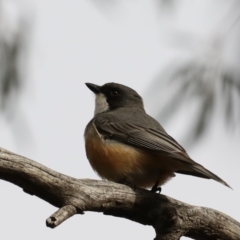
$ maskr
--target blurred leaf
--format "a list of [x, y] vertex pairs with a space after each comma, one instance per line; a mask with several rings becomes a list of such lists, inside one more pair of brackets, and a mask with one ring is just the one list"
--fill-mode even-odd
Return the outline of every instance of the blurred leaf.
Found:
[[[236, 113], [236, 108], [240, 107], [239, 106], [240, 88], [240, 74], [238, 75], [229, 72], [225, 72], [222, 77], [222, 95], [224, 100], [225, 98], [225, 112], [226, 122], [231, 125], [235, 125], [234, 122], [235, 117]], [[238, 99], [235, 99], [238, 101], [234, 101], [234, 97], [235, 93], [237, 95]]]
[[[19, 7], [16, 2], [6, 2], [0, 0], [0, 111], [2, 111], [9, 116], [13, 116], [14, 110], [17, 105], [17, 98], [23, 85], [24, 81], [24, 73], [26, 61], [26, 43], [28, 28], [27, 29], [28, 19], [22, 16], [19, 9], [15, 12], [8, 9], [14, 9]], [[11, 14], [13, 12], [16, 14]]]
[[[206, 61], [192, 61], [184, 64], [176, 65], [176, 67], [173, 71], [172, 66], [165, 71], [169, 71], [171, 68], [171, 73], [166, 77], [164, 81], [168, 86], [169, 90], [166, 90], [166, 86], [160, 88], [159, 95], [162, 96], [161, 90], [167, 91], [171, 92], [169, 99], [159, 112], [157, 116], [160, 121], [171, 118], [176, 112], [179, 109], [184, 105], [188, 105], [197, 99], [199, 103], [196, 121], [189, 137], [195, 140], [202, 136], [206, 130], [210, 122], [214, 115], [217, 106], [220, 105], [221, 112], [225, 118], [227, 127], [228, 126], [236, 127], [235, 121], [238, 109], [240, 108], [240, 74], [236, 71], [221, 71], [219, 76], [218, 73], [218, 68], [214, 67]], [[221, 91], [218, 87], [219, 83], [221, 86]], [[175, 92], [170, 89], [175, 88]], [[156, 90], [156, 85], [153, 86]]]
[[216, 113], [220, 111], [222, 115], [221, 119], [225, 120], [225, 125], [229, 128], [235, 128], [240, 126], [240, 71], [239, 67], [240, 57], [240, 26], [239, 1], [230, 2], [225, 14], [219, 21], [220, 24], [204, 39], [199, 37], [199, 35], [189, 34], [173, 29], [172, 39], [175, 47], [177, 42], [177, 47], [193, 55], [186, 60], [174, 61], [169, 64], [161, 74], [153, 83], [151, 88], [151, 92], [156, 92], [158, 88], [158, 95], [161, 96], [161, 102], [165, 101], [157, 115], [160, 122], [168, 120], [182, 108], [187, 106], [190, 115], [196, 120], [190, 124], [194, 127], [188, 131], [188, 139], [195, 140], [199, 139], [205, 132]]

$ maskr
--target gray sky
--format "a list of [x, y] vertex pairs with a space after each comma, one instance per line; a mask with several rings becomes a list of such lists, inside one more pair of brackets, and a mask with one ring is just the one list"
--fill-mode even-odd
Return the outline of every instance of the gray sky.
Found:
[[[132, 0], [126, 1], [98, 1], [48, 0], [34, 1], [26, 0], [20, 2], [32, 19], [32, 28], [28, 66], [27, 84], [19, 104], [19, 112], [13, 122], [8, 122], [4, 117], [0, 117], [0, 146], [39, 162], [57, 171], [79, 178], [98, 178], [91, 168], [85, 155], [83, 133], [86, 125], [93, 115], [94, 107], [94, 95], [85, 87], [84, 82], [92, 82], [100, 85], [109, 82], [118, 82], [136, 89], [144, 98], [147, 112], [153, 116], [158, 106], [152, 105], [146, 92], [150, 83], [171, 60], [188, 57], [192, 50], [183, 50], [173, 44], [175, 32], [191, 33], [206, 42], [224, 14], [229, 7], [224, 1], [184, 1], [175, 7], [172, 14], [158, 7], [157, 1]], [[37, 198], [26, 194], [19, 188], [6, 182], [0, 181], [1, 196], [0, 205], [0, 222], [2, 239], [64, 239], [68, 238], [73, 239], [153, 239], [155, 234], [153, 229], [130, 221], [88, 212], [84, 215], [74, 216], [53, 230], [45, 227], [45, 219], [58, 209]], [[240, 199], [240, 160], [239, 135], [225, 131], [222, 123], [216, 114], [215, 120], [204, 138], [188, 152], [192, 158], [221, 177], [233, 187], [233, 191], [215, 182], [192, 177], [179, 175], [163, 187], [162, 193], [189, 204], [210, 207], [225, 213], [240, 221], [239, 203]], [[191, 121], [187, 107], [164, 127], [178, 142]]]

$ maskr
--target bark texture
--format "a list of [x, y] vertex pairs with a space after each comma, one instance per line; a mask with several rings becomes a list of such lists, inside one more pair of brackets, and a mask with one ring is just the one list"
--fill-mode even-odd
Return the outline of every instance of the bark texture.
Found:
[[111, 182], [93, 180], [89, 179], [77, 179], [54, 171], [34, 161], [18, 155], [4, 149], [0, 148], [0, 179], [10, 182], [22, 188], [27, 193], [34, 195], [59, 208], [60, 209], [46, 220], [47, 226], [52, 228], [56, 227], [64, 221], [75, 214], [81, 214], [85, 211], [103, 212], [104, 214], [126, 218], [139, 223], [153, 226], [156, 232], [156, 236], [155, 240], [176, 240], [181, 238], [181, 236], [187, 236], [195, 239], [210, 240], [240, 240], [240, 223], [228, 216], [215, 210], [208, 208], [192, 206], [161, 194], [157, 194], [143, 189], [134, 189], [128, 186]]

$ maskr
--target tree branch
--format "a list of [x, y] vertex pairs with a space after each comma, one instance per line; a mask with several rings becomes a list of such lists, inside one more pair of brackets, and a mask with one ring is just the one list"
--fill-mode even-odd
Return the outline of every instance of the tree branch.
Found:
[[215, 210], [208, 208], [192, 206], [163, 195], [154, 193], [143, 189], [133, 189], [128, 186], [111, 182], [86, 179], [77, 179], [54, 171], [36, 162], [13, 153], [7, 150], [0, 148], [0, 178], [21, 187], [26, 192], [36, 196], [59, 208], [59, 210], [46, 220], [47, 226], [52, 228], [56, 227], [75, 214], [81, 214], [85, 211], [103, 212], [105, 214], [129, 219], [145, 225], [152, 225], [156, 232], [156, 236], [155, 240], [173, 240], [180, 239], [181, 235], [201, 240], [215, 239], [234, 240], [240, 239], [240, 223], [228, 216]]

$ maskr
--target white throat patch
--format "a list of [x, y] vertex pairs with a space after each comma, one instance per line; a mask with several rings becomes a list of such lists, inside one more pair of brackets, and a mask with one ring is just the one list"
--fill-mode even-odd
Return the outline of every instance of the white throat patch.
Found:
[[100, 93], [101, 94], [96, 94], [95, 103], [95, 108], [94, 115], [95, 115], [99, 113], [106, 112], [108, 109], [109, 111], [109, 105], [106, 100], [106, 98], [104, 94]]

